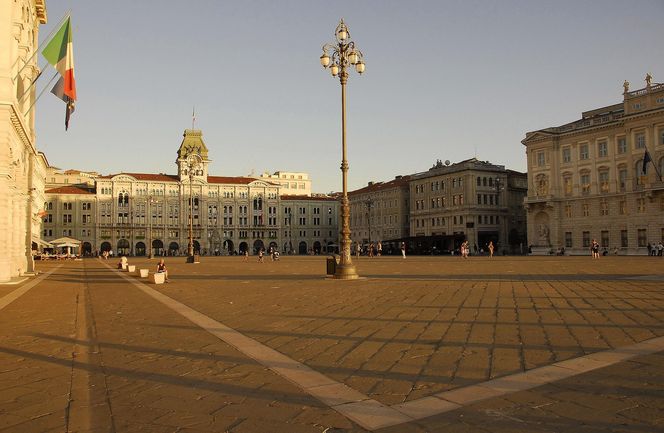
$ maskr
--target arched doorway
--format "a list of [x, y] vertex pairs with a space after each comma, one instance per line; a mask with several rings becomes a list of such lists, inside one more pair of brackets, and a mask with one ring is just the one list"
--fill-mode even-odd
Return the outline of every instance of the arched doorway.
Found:
[[103, 252], [110, 251], [111, 249], [111, 244], [108, 242], [104, 242], [101, 244], [100, 251]]
[[315, 241], [313, 247], [315, 255], [316, 254], [320, 254], [321, 252], [321, 244], [319, 241]]
[[301, 254], [307, 254], [307, 246], [306, 242], [302, 241], [299, 244], [298, 253]]
[[177, 242], [171, 242], [169, 245], [169, 249], [168, 254], [172, 256], [178, 255], [179, 250], [179, 246]]
[[226, 239], [223, 243], [223, 248], [227, 251], [228, 255], [232, 255], [234, 252], [234, 244], [231, 239]]
[[82, 245], [82, 252], [83, 256], [91, 256], [92, 254], [92, 245], [88, 242], [84, 242]]
[[137, 242], [134, 249], [136, 257], [137, 256], [145, 256], [146, 252], [146, 248], [145, 243], [141, 242]]
[[264, 252], [265, 250], [265, 249], [263, 241], [259, 239], [257, 239], [256, 241], [255, 239], [253, 246], [254, 254], [257, 254], [259, 250], [263, 249]]
[[248, 244], [245, 242], [241, 242], [239, 246], [239, 252], [242, 256], [247, 250], [248, 252]]
[[278, 251], [278, 244], [276, 242], [272, 241], [269, 245], [269, 250], [267, 251]]
[[194, 253], [196, 254], [200, 254], [201, 246], [200, 248], [200, 243], [196, 240], [193, 241], [193, 245]]
[[163, 249], [163, 243], [162, 241], [158, 239], [154, 239], [152, 242], [152, 249], [153, 255], [158, 256], [162, 256], [164, 252]]
[[127, 239], [120, 239], [118, 242], [117, 246], [117, 250], [118, 256], [129, 255], [130, 253], [130, 245]]

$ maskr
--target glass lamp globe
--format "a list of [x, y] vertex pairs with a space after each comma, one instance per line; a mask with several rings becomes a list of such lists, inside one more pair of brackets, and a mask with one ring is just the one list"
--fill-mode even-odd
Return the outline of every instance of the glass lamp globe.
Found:
[[359, 58], [358, 54], [354, 51], [353, 51], [348, 55], [348, 59], [350, 63], [354, 65], [358, 63]]
[[332, 65], [330, 68], [331, 73], [334, 77], [335, 76], [337, 75], [339, 71], [339, 67], [336, 65]]
[[320, 56], [320, 62], [323, 67], [327, 67], [330, 63], [330, 58], [326, 53], [322, 53], [324, 54]]
[[356, 71], [360, 74], [362, 74], [365, 70], [365, 63], [360, 61], [360, 62], [355, 65], [356, 69]]

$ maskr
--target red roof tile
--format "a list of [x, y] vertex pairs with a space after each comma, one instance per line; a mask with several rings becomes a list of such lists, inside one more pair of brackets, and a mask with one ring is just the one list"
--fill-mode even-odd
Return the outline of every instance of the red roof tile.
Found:
[[366, 186], [360, 189], [348, 192], [348, 195], [354, 195], [368, 192], [372, 192], [381, 190], [386, 189], [398, 187], [407, 185], [411, 177], [407, 175], [387, 182], [377, 182], [371, 185]]
[[90, 190], [74, 186], [63, 186], [61, 187], [53, 188], [45, 191], [45, 193], [56, 194], [95, 194], [95, 192]]
[[331, 197], [313, 196], [315, 197], [301, 195], [303, 196], [297, 195], [282, 195], [280, 196], [281, 200], [295, 200], [318, 201], [339, 201], [335, 198]]

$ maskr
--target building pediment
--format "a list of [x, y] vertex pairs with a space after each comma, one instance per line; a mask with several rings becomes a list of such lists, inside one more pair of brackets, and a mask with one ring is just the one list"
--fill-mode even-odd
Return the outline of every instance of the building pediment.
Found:
[[530, 132], [526, 134], [526, 138], [524, 138], [521, 142], [522, 144], [527, 145], [528, 143], [538, 141], [552, 137], [554, 134], [549, 132], [543, 131], [533, 131], [535, 132]]
[[111, 181], [116, 182], [133, 182], [138, 180], [135, 177], [124, 174], [121, 174], [111, 177]]

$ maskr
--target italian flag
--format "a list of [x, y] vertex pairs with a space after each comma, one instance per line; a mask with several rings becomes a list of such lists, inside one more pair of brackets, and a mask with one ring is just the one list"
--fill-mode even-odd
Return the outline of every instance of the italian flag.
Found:
[[71, 25], [70, 20], [69, 16], [61, 27], [41, 52], [45, 58], [60, 74], [64, 79], [63, 93], [72, 101], [76, 100], [76, 90], [74, 74], [74, 62]]

